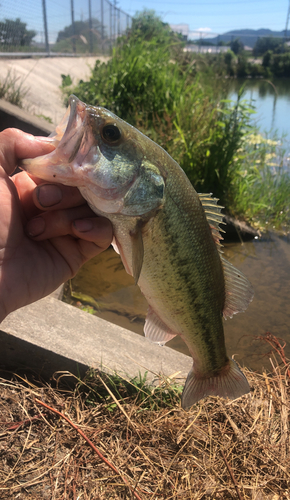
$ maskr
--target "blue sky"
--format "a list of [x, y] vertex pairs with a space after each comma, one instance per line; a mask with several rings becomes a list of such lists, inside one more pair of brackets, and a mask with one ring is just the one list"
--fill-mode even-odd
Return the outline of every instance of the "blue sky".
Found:
[[[274, 31], [280, 31], [285, 29], [289, 0], [198, 0], [190, 2], [189, 0], [117, 0], [117, 6], [125, 12], [133, 16], [137, 11], [141, 11], [145, 8], [152, 9], [166, 22], [170, 24], [187, 24], [192, 36], [196, 38], [201, 30], [207, 36], [224, 33], [228, 31], [247, 28], [251, 29], [268, 28]], [[38, 38], [43, 36], [42, 0], [2, 0], [0, 4], [0, 19], [6, 18], [13, 19], [20, 17], [22, 21], [27, 22], [28, 29], [34, 29], [39, 33]], [[46, 0], [47, 17], [50, 41], [55, 41], [58, 31], [71, 24], [71, 0]], [[75, 20], [88, 19], [88, 0], [74, 0]], [[100, 0], [91, 0], [92, 12], [93, 16], [100, 18]], [[109, 4], [104, 0], [105, 24], [109, 25]]]
[[202, 29], [206, 32], [220, 34], [231, 30], [242, 29], [246, 28], [251, 29], [268, 28], [274, 31], [279, 31], [285, 29], [288, 6], [288, 0], [199, 0], [195, 1], [183, 0], [178, 1], [170, 0], [120, 0], [119, 4], [122, 9], [132, 15], [138, 10], [142, 10], [144, 8], [153, 9], [162, 19], [170, 24], [180, 24], [184, 23], [188, 24], [191, 32]]

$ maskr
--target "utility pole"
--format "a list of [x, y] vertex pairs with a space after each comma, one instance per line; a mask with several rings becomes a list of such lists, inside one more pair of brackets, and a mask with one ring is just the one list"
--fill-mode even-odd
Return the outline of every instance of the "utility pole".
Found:
[[71, 0], [71, 10], [72, 28], [72, 34], [73, 32], [72, 39], [73, 53], [76, 54], [76, 45], [75, 30], [74, 13], [74, 5], [73, 0]]
[[47, 18], [46, 13], [46, 5], [45, 0], [42, 0], [43, 12], [44, 31], [45, 35], [45, 42], [46, 50], [48, 57], [50, 54], [50, 52], [48, 38]]
[[103, 0], [101, 0], [101, 36], [102, 50], [103, 52], [104, 35], [104, 15]]
[[93, 52], [93, 40], [92, 23], [92, 19], [91, 4], [91, 0], [88, 0], [89, 16], [89, 50], [91, 55]]
[[110, 49], [112, 49], [112, 9], [113, 7], [111, 2], [109, 3], [110, 9]]
[[285, 43], [287, 40], [287, 34], [288, 26], [290, 11], [290, 0], [289, 0], [288, 9], [286, 20], [285, 35], [284, 34], [285, 38]]

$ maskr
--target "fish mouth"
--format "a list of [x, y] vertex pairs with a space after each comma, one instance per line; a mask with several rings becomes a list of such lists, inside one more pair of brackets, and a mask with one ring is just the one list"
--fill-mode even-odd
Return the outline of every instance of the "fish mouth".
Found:
[[88, 153], [94, 141], [92, 134], [88, 125], [89, 119], [89, 115], [87, 111], [87, 105], [78, 99], [74, 94], [69, 97], [68, 108], [60, 123], [56, 126], [55, 131], [46, 139], [55, 146], [55, 150], [46, 155], [31, 159], [22, 160], [20, 167], [29, 173], [47, 181], [59, 182], [68, 185], [75, 185], [75, 175], [77, 165], [81, 165]]
[[66, 144], [72, 140], [76, 138], [76, 134], [80, 137], [83, 128], [86, 117], [86, 104], [79, 100], [75, 95], [70, 95], [68, 103], [68, 108], [64, 116], [61, 121], [57, 126], [55, 130], [49, 137], [51, 141], [56, 147], [62, 143]]

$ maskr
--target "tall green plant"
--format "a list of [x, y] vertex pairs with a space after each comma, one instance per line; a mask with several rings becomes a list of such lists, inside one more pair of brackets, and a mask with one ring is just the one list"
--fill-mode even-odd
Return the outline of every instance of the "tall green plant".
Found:
[[136, 113], [152, 120], [154, 114], [162, 114], [164, 110], [172, 111], [177, 96], [184, 92], [187, 83], [185, 75], [181, 73], [178, 65], [170, 60], [170, 51], [168, 46], [158, 45], [154, 39], [149, 41], [128, 40], [114, 49], [112, 58], [106, 63], [97, 61], [91, 77], [88, 82], [81, 81], [79, 85], [73, 91], [79, 98], [93, 105], [101, 105], [109, 109], [134, 125], [136, 118]]

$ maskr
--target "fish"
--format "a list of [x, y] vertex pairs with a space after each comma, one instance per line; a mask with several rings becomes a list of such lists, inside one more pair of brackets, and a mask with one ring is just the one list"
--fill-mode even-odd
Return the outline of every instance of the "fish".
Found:
[[181, 399], [182, 408], [187, 409], [209, 395], [232, 399], [238, 398], [250, 391], [248, 381], [234, 360], [227, 356], [222, 319], [246, 310], [253, 297], [253, 289], [248, 279], [222, 256], [220, 225], [223, 219], [221, 208], [211, 194], [198, 194], [177, 162], [162, 148], [135, 128], [104, 108], [86, 104], [72, 94], [66, 114], [49, 139], [55, 146], [55, 150], [47, 155], [23, 161], [21, 167], [29, 173], [45, 180], [77, 187], [94, 212], [98, 215], [107, 217], [113, 224], [113, 247], [120, 255], [125, 269], [135, 280], [149, 304], [144, 329], [145, 337], [162, 346], [177, 335], [186, 343], [194, 363], [187, 377]]

